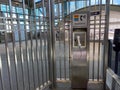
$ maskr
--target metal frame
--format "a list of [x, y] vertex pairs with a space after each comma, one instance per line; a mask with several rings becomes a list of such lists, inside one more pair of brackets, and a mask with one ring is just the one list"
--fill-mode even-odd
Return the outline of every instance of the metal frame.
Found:
[[[61, 31], [61, 26], [63, 26], [62, 30], [64, 34], [63, 35], [64, 37], [63, 42], [59, 39], [59, 50], [64, 53], [59, 54], [60, 70], [59, 68], [60, 74], [60, 80], [71, 80], [71, 75], [70, 77], [71, 72], [70, 68], [71, 66], [72, 52], [71, 50], [72, 44], [72, 19], [70, 3], [71, 0], [67, 0], [67, 7], [65, 7], [66, 1], [64, 0], [56, 0], [56, 2], [53, 0], [42, 0], [41, 6], [43, 11], [42, 16], [37, 16], [36, 11], [35, 12], [37, 5], [34, 0], [33, 6], [32, 8], [25, 5], [25, 0], [24, 0], [19, 4], [15, 4], [12, 0], [8, 0], [7, 4], [9, 8], [10, 11], [5, 12], [3, 13], [7, 13], [7, 17], [3, 17], [4, 21], [2, 23], [4, 26], [5, 24], [9, 27], [4, 30], [5, 36], [4, 35], [5, 41], [4, 43], [5, 51], [4, 55], [6, 56], [5, 59], [7, 64], [8, 76], [9, 90], [12, 90], [14, 85], [13, 80], [12, 71], [14, 71], [16, 86], [15, 88], [18, 90], [22, 88], [24, 90], [28, 87], [29, 90], [38, 88], [38, 90], [44, 89], [43, 88], [47, 85], [52, 85], [52, 87], [56, 86], [56, 81], [58, 77], [56, 75], [56, 62], [55, 57], [57, 53], [55, 51], [55, 25], [54, 20], [56, 19], [59, 23], [63, 22], [62, 25], [58, 26], [58, 29], [60, 33]], [[95, 0], [96, 3], [95, 2], [94, 8], [91, 3], [92, 0], [81, 0], [79, 1], [83, 1], [83, 5], [86, 7], [89, 2], [89, 7], [81, 9], [80, 12], [86, 12], [88, 15], [88, 31], [86, 35], [90, 37], [90, 33], [93, 28], [93, 40], [89, 39], [87, 39], [88, 43], [87, 44], [87, 58], [89, 66], [89, 67], [92, 66], [92, 71], [89, 72], [97, 72], [97, 74], [89, 74], [89, 78], [93, 81], [99, 81], [103, 80], [105, 85], [106, 76], [107, 60], [107, 45], [109, 24], [109, 8], [110, 0], [106, 0], [106, 6], [102, 6], [102, 0], [98, 0]], [[68, 43], [66, 42], [65, 37], [65, 23], [68, 22], [69, 24], [68, 28], [69, 38]], [[3, 68], [0, 68], [0, 75], [1, 79], [0, 81], [3, 87], [1, 88], [4, 90], [7, 88], [4, 82], [3, 81]], [[57, 17], [54, 16], [54, 3], [60, 3], [57, 8], [58, 10]], [[91, 16], [91, 12], [89, 12], [93, 10], [97, 11], [97, 9], [99, 10], [101, 14], [96, 16]], [[16, 25], [18, 30], [15, 32], [17, 32], [19, 37], [19, 41], [17, 43], [15, 39], [15, 33], [14, 26], [15, 25]], [[21, 25], [21, 21], [24, 25], [24, 30], [22, 30], [24, 32], [24, 36], [25, 40], [23, 41], [22, 41]], [[8, 31], [11, 32], [12, 43], [11, 47], [8, 41]], [[22, 6], [22, 12], [24, 12], [20, 14], [16, 12], [17, 11], [17, 7]], [[95, 36], [97, 28], [99, 33], [99, 37], [98, 41], [97, 41]], [[103, 70], [101, 70], [101, 55], [104, 55], [103, 56]], [[101, 36], [102, 30], [100, 29], [104, 29], [104, 40], [102, 40], [100, 34]], [[90, 47], [91, 42], [93, 45], [92, 50], [93, 50], [92, 54], [92, 58], [91, 56]], [[97, 70], [95, 67], [96, 58], [95, 56], [96, 51], [97, 53]], [[101, 54], [102, 50], [101, 49], [101, 45], [102, 41], [103, 41], [103, 53]], [[30, 39], [29, 41], [29, 39], [27, 26], [29, 27]], [[96, 42], [98, 42], [98, 52], [96, 50]], [[16, 9], [14, 13], [12, 9], [14, 5]], [[89, 60], [89, 57], [93, 59], [92, 64]], [[26, 9], [29, 9], [29, 14], [26, 14]], [[76, 11], [77, 9], [77, 1], [75, 1], [76, 7]], [[1, 57], [0, 62], [3, 62], [3, 57], [2, 59]], [[63, 62], [63, 66], [64, 70], [62, 70], [62, 62]], [[103, 10], [106, 10], [105, 13], [102, 13]], [[23, 17], [22, 19], [18, 16], [20, 15]], [[15, 14], [16, 18], [13, 17], [13, 14]], [[102, 24], [102, 20], [106, 22]], [[14, 24], [14, 20], [16, 22], [18, 24]], [[66, 10], [69, 15], [66, 15]], [[27, 15], [29, 18], [28, 20], [26, 17]], [[105, 27], [101, 28], [103, 24]], [[11, 65], [12, 60], [14, 61], [14, 65], [13, 62]], [[21, 73], [21, 77], [19, 75], [20, 71]], [[102, 79], [100, 74], [100, 73], [102, 73]], [[33, 35], [35, 35], [35, 38], [33, 38]], [[98, 4], [97, 5], [97, 1], [100, 3]], [[37, 36], [39, 33], [40, 37]], [[94, 22], [91, 24], [92, 20]], [[67, 52], [66, 48], [70, 50], [68, 50]], [[69, 63], [67, 67], [67, 62]], [[99, 21], [99, 24], [96, 22]], [[10, 52], [12, 52], [12, 56], [11, 54]], [[62, 54], [64, 54], [63, 56], [62, 58]], [[14, 70], [12, 69], [14, 66]], [[8, 23], [6, 22], [5, 21], [8, 21]], [[39, 29], [36, 28], [39, 27]], [[24, 71], [27, 70], [27, 72]], [[69, 71], [69, 76], [68, 74]], [[67, 47], [68, 44], [68, 48]], [[63, 57], [63, 61], [62, 60]], [[21, 82], [20, 81], [21, 78]]]
[[[49, 69], [49, 67], [52, 67], [50, 62], [51, 62], [52, 59], [50, 59], [51, 57], [54, 58], [54, 57], [50, 56], [50, 58], [48, 57], [49, 55], [47, 53], [49, 48], [46, 47], [50, 46], [54, 46], [53, 45], [48, 43], [49, 40], [47, 38], [49, 37], [46, 35], [51, 34], [48, 29], [48, 31], [46, 31], [50, 25], [52, 28], [51, 24], [47, 23], [46, 25], [46, 22], [50, 20], [45, 16], [46, 10], [43, 10], [43, 14], [44, 20], [42, 20], [41, 16], [37, 16], [35, 11], [36, 7], [35, 1], [34, 0], [33, 8], [31, 8], [25, 5], [25, 1], [23, 0], [22, 1], [20, 4], [22, 8], [22, 10], [21, 8], [22, 13], [17, 13], [17, 7], [19, 7], [19, 2], [18, 4], [14, 4], [11, 0], [9, 0], [7, 5], [6, 7], [8, 10], [7, 6], [8, 6], [10, 11], [3, 12], [3, 13], [7, 13], [7, 17], [4, 16], [4, 20], [3, 25], [7, 24], [9, 28], [4, 30], [5, 34], [5, 42], [2, 42], [5, 44], [0, 44], [0, 45], [4, 45], [6, 52], [2, 54], [6, 55], [5, 60], [6, 64], [7, 62], [8, 78], [8, 85], [6, 85], [6, 83], [2, 81], [4, 77], [3, 76], [3, 72], [1, 72], [2, 69], [2, 71], [4, 70], [2, 67], [3, 62], [4, 58], [2, 57], [0, 60], [2, 63], [1, 62], [0, 75], [1, 79], [0, 81], [2, 85], [2, 90], [7, 90], [5, 89], [9, 87], [9, 90], [11, 90], [14, 88], [16, 88], [16, 90], [22, 89], [23, 90], [27, 89], [29, 90], [36, 89], [40, 90], [47, 86], [53, 84], [51, 83], [52, 81], [50, 76], [49, 78], [50, 72], [51, 72], [53, 68]], [[8, 42], [8, 31], [11, 31], [12, 33], [12, 41], [10, 42]], [[18, 33], [18, 41], [16, 41], [15, 33], [13, 32], [16, 32]], [[31, 13], [27, 14], [26, 13], [26, 9], [31, 9]], [[44, 28], [44, 35], [41, 31], [41, 27], [43, 26]], [[43, 0], [43, 7], [47, 7], [46, 6], [44, 3], [45, 1]], [[13, 5], [15, 9], [14, 13], [13, 11], [12, 11]], [[15, 31], [14, 24], [17, 28], [17, 30]], [[16, 76], [12, 76], [13, 74], [13, 70], [15, 70], [14, 75]], [[22, 38], [23, 36], [25, 40], [23, 42]], [[42, 38], [44, 42], [44, 45], [46, 46], [43, 46]], [[21, 24], [23, 28], [22, 29], [24, 30], [21, 30]], [[22, 17], [21, 19], [19, 16], [20, 14]], [[22, 37], [22, 32], [24, 32], [24, 34]], [[30, 39], [28, 34], [28, 33], [30, 33]], [[38, 35], [39, 33], [40, 37], [38, 39]], [[9, 19], [8, 23], [5, 22]], [[13, 87], [14, 84], [17, 87]], [[16, 17], [13, 17], [13, 13], [15, 16]], [[52, 4], [48, 2], [46, 2], [49, 4]], [[52, 56], [52, 54], [51, 50], [50, 52]], [[12, 55], [9, 53], [12, 52]], [[9, 16], [8, 14], [10, 14], [10, 18]], [[15, 79], [13, 82], [13, 78]], [[29, 18], [29, 19], [27, 18], [28, 16]], [[14, 61], [14, 63], [11, 62]], [[23, 24], [20, 23], [22, 22]], [[34, 38], [33, 36], [34, 33]], [[46, 72], [41, 72], [44, 71]], [[15, 21], [15, 25], [14, 23]], [[11, 45], [12, 43], [12, 47]], [[40, 58], [39, 56], [40, 54]], [[42, 73], [42, 77], [41, 75]]]
[[[89, 8], [88, 6], [85, 10], [84, 7], [81, 11], [83, 10], [84, 12], [84, 10], [89, 11], [88, 13], [88, 31], [87, 35], [90, 36], [90, 33], [92, 30], [93, 29], [93, 40], [91, 39], [87, 39], [89, 43], [87, 44], [88, 46], [87, 52], [88, 51], [87, 55], [89, 66], [90, 68], [90, 63], [92, 66], [92, 70], [93, 68], [92, 72], [96, 72], [96, 74], [93, 73], [91, 78], [90, 73], [89, 76], [90, 78], [89, 79], [93, 81], [98, 81], [98, 82], [102, 80], [103, 81], [104, 81], [105, 75], [104, 76], [106, 68], [105, 70], [102, 70], [101, 61], [101, 59], [103, 63], [104, 63], [104, 59], [102, 60], [102, 55], [104, 55], [104, 53], [103, 53], [104, 51], [102, 51], [102, 41], [104, 41], [104, 39], [107, 37], [103, 37], [103, 39], [102, 39], [102, 35], [101, 37], [102, 32], [106, 30], [106, 29], [103, 28], [108, 28], [108, 26], [109, 28], [108, 23], [106, 27], [106, 23], [110, 22], [108, 21], [109, 17], [108, 18], [107, 16], [107, 21], [106, 19], [106, 15], [108, 16], [108, 13], [109, 15], [108, 11], [110, 10], [107, 10], [107, 12], [102, 12], [105, 10], [106, 10], [106, 9], [101, 0], [95, 0], [95, 4], [93, 7], [91, 3], [92, 1], [93, 0], [89, 0], [87, 4], [87, 0], [86, 2], [86, 6], [87, 6], [89, 2]], [[93, 43], [93, 52], [92, 54], [93, 58], [92, 65], [91, 62], [92, 61], [89, 61], [90, 56], [91, 52], [89, 51], [91, 51], [90, 47], [90, 43]], [[98, 15], [91, 16], [91, 12], [90, 11], [98, 11], [101, 13]], [[98, 38], [99, 36], [98, 40], [96, 40], [96, 36], [95, 36], [97, 31], [96, 31], [97, 29], [99, 33]], [[107, 2], [106, 5], [110, 5], [108, 3], [110, 2], [105, 1]], [[96, 53], [97, 51], [97, 56], [98, 56], [97, 58], [95, 57]], [[69, 57], [73, 56], [71, 55], [73, 54], [69, 53], [70, 56]], [[61, 20], [62, 21], [58, 20], [61, 22], [63, 22], [64, 25], [64, 21]], [[92, 25], [91, 22], [94, 21], [94, 22]], [[96, 50], [96, 46], [98, 45], [98, 47]], [[103, 65], [103, 67], [106, 67], [106, 65]], [[68, 8], [69, 10], [70, 12], [70, 7]], [[71, 17], [71, 15], [67, 15], [70, 17]], [[105, 21], [105, 23], [104, 23], [101, 21]], [[72, 33], [71, 31], [70, 35], [71, 37], [71, 33]], [[97, 65], [97, 69], [96, 67], [95, 65]], [[106, 44], [103, 45], [104, 47]], [[70, 0], [68, 2], [69, 4]], [[56, 2], [59, 3], [59, 2], [60, 1]], [[64, 1], [60, 2], [63, 3], [63, 2]], [[61, 12], [64, 13], [64, 11]], [[93, 28], [91, 26], [93, 25]], [[102, 28], [103, 30], [103, 31], [101, 30]], [[106, 33], [105, 36], [107, 35]], [[98, 44], [95, 43], [97, 42]], [[105, 52], [106, 51], [108, 50], [105, 50]], [[106, 60], [105, 61], [107, 64]], [[107, 8], [109, 8], [108, 6]], [[63, 19], [64, 20], [64, 16]], [[72, 20], [71, 18], [70, 20]], [[99, 25], [98, 23], [99, 21]], [[71, 26], [70, 28], [72, 28]], [[58, 17], [59, 19], [59, 16]]]

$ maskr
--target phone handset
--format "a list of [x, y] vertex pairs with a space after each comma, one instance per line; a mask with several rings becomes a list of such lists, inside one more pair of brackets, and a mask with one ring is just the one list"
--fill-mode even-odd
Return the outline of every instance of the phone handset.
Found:
[[81, 45], [80, 36], [77, 36], [78, 45], [81, 49]]

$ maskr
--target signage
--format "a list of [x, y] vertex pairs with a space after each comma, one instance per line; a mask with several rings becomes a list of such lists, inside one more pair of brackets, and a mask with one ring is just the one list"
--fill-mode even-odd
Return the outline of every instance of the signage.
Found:
[[74, 14], [73, 17], [73, 26], [88, 27], [87, 26], [87, 14]]

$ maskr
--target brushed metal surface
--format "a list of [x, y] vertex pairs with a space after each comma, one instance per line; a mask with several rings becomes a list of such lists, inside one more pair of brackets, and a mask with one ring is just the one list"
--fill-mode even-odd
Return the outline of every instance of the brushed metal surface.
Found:
[[88, 70], [87, 65], [82, 65], [80, 66], [76, 66], [72, 67], [72, 74], [71, 87], [74, 88], [87, 88], [88, 76], [87, 72], [88, 74], [88, 72], [87, 68]]
[[74, 89], [86, 89], [87, 88], [88, 78], [88, 70], [87, 59], [86, 50], [84, 49], [85, 50], [78, 51], [74, 51], [73, 54], [73, 59], [71, 69], [72, 73], [71, 71], [71, 79], [72, 77], [71, 82], [71, 87]]

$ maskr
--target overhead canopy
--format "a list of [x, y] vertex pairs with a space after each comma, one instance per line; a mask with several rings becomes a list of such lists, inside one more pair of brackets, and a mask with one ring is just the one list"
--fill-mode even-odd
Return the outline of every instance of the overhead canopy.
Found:
[[[15, 5], [20, 6], [18, 7], [22, 7], [22, 2], [23, 0], [0, 0], [0, 3], [3, 4], [9, 4], [9, 1], [13, 1], [12, 2], [13, 7]], [[89, 2], [89, 0], [52, 0], [56, 3], [59, 3], [71, 1], [85, 1]], [[26, 6], [31, 7], [29, 8], [33, 8], [34, 0], [24, 0], [25, 2]], [[36, 6], [36, 8], [42, 7], [42, 3], [43, 5], [42, 0], [35, 0]], [[117, 2], [113, 1], [114, 2], [110, 4], [113, 5], [117, 5], [118, 8], [120, 6], [120, 2], [115, 1]], [[43, 0], [47, 3], [49, 0]], [[91, 4], [93, 1], [91, 0]], [[93, 4], [92, 4], [93, 6], [95, 5]], [[101, 0], [104, 1], [106, 0]], [[29, 2], [29, 6], [28, 4]], [[18, 5], [18, 4], [19, 4], [20, 5]]]
[[[34, 0], [24, 0], [26, 5], [27, 6], [31, 7], [32, 9], [34, 2]], [[11, 0], [13, 6], [17, 4], [18, 6], [18, 3], [20, 7], [22, 4], [22, 2], [23, 0]], [[9, 0], [0, 0], [0, 3], [3, 4], [9, 4]], [[35, 0], [36, 3], [41, 3], [41, 0]]]
[[[38, 7], [42, 7], [42, 0], [35, 0], [36, 6]], [[13, 5], [17, 4], [21, 4], [23, 0], [11, 0]], [[25, 0], [26, 5], [28, 5], [28, 1], [30, 5], [31, 8], [33, 5], [34, 0]], [[9, 0], [0, 0], [0, 3], [5, 4], [9, 4]], [[64, 1], [64, 0], [54, 0], [55, 3], [60, 3]], [[76, 1], [74, 0], [65, 0], [67, 1]], [[79, 0], [82, 1], [88, 1], [86, 0]], [[49, 0], [44, 0], [46, 2]]]

